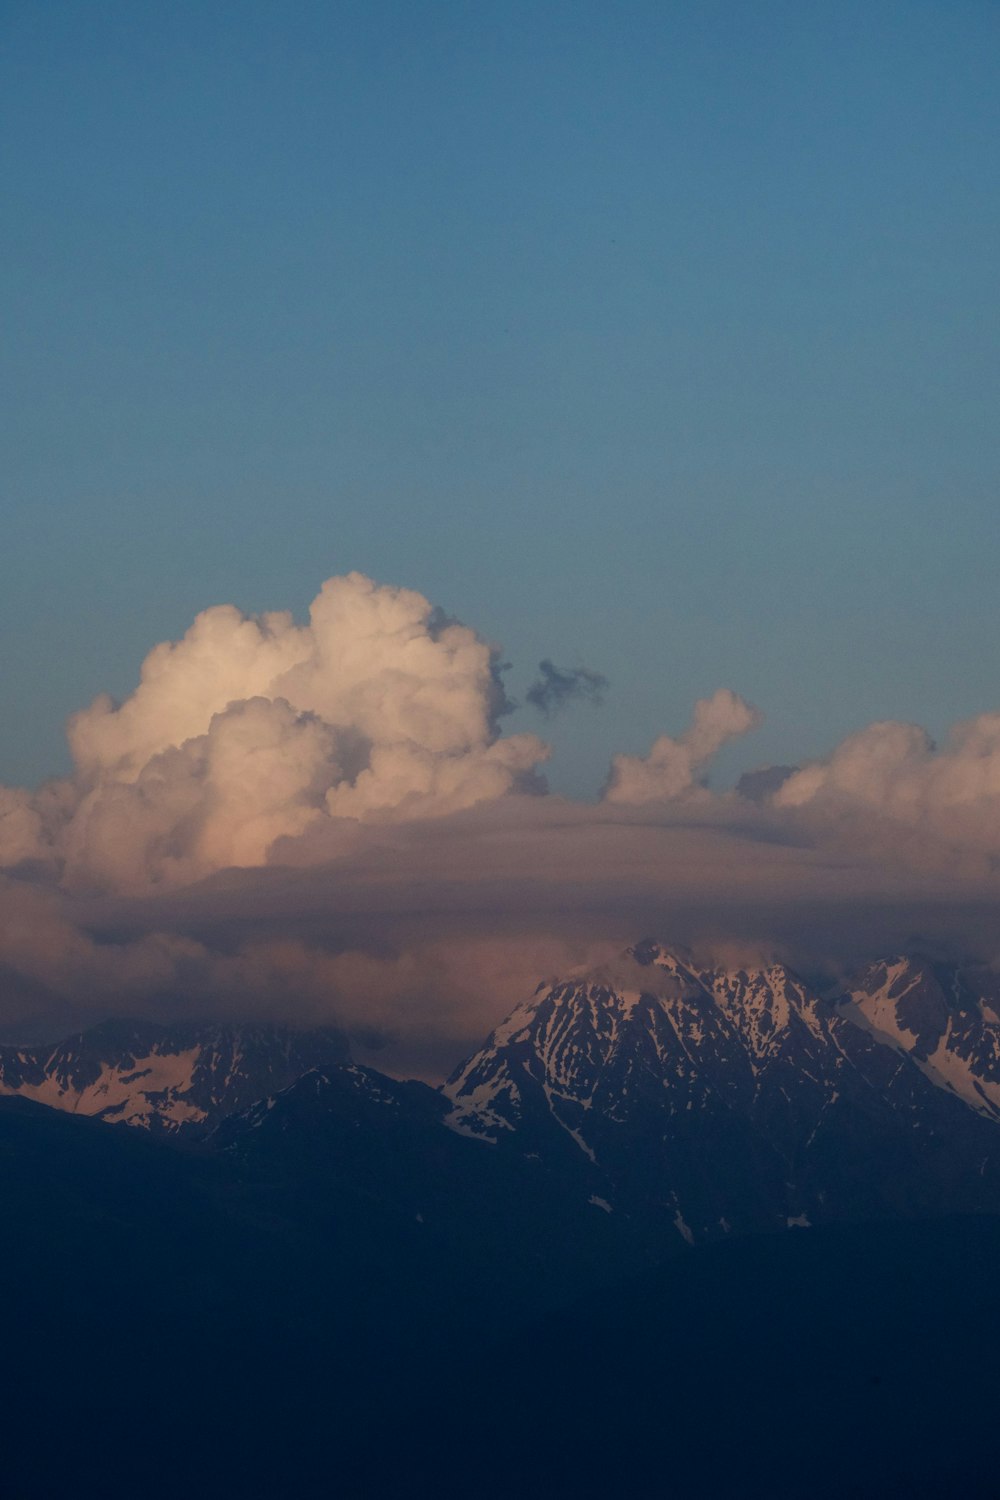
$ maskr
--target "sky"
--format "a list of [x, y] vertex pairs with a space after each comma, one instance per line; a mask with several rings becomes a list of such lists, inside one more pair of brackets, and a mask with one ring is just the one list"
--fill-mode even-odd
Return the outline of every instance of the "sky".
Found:
[[[268, 1008], [280, 987], [299, 1020], [342, 1002], [353, 1025], [410, 1035], [411, 1054], [468, 1039], [530, 974], [636, 938], [639, 914], [662, 934], [845, 959], [912, 931], [989, 947], [1000, 857], [997, 307], [1000, 11], [992, 3], [638, 3], [307, 3], [8, 3], [0, 15], [0, 119], [4, 228], [0, 532], [0, 941], [0, 1030], [36, 1031], [114, 1009]], [[745, 770], [802, 767], [752, 800], [729, 791]]]
[[[0, 53], [5, 202], [2, 635], [0, 779], [28, 785], [67, 767], [63, 722], [99, 692], [129, 693], [145, 653], [211, 604], [304, 612], [325, 577], [352, 571], [415, 589], [505, 648], [510, 694], [522, 700], [542, 658], [601, 672], [611, 683], [603, 712], [584, 704], [552, 726], [551, 782], [578, 797], [596, 794], [613, 748], [643, 752], [657, 733], [682, 729], [695, 699], [727, 684], [761, 708], [765, 721], [724, 770], [820, 754], [875, 717], [913, 719], [939, 735], [951, 721], [996, 705], [997, 389], [997, 8], [990, 3], [513, 4], [96, 4], [6, 4]], [[538, 728], [529, 705], [517, 727]]]

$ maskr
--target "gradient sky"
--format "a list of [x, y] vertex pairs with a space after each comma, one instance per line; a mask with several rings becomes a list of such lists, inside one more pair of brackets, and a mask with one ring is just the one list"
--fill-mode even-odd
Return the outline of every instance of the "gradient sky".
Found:
[[99, 691], [129, 692], [144, 653], [213, 602], [302, 611], [325, 577], [354, 569], [415, 588], [507, 648], [511, 691], [522, 698], [541, 656], [603, 672], [613, 683], [603, 710], [583, 704], [547, 725], [525, 708], [509, 727], [538, 729], [556, 744], [552, 784], [579, 795], [596, 790], [612, 750], [646, 751], [655, 733], [683, 729], [694, 698], [729, 685], [763, 709], [765, 726], [720, 758], [721, 771], [818, 754], [872, 718], [916, 719], [938, 734], [953, 720], [998, 705], [998, 189], [1000, 9], [991, 3], [755, 3], [379, 3], [8, 3], [0, 19], [4, 219], [3, 484], [0, 560], [0, 781], [31, 783], [66, 766], [62, 720]]

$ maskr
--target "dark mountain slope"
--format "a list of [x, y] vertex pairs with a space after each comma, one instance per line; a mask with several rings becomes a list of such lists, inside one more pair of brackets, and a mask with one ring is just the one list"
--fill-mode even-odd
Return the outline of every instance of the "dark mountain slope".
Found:
[[[141, 1473], [144, 1496], [185, 1492], [236, 1495], [282, 1492], [284, 1484], [326, 1482], [331, 1453], [346, 1471], [358, 1456], [342, 1457], [377, 1410], [398, 1425], [414, 1392], [432, 1380], [441, 1386], [470, 1327], [484, 1352], [509, 1329], [613, 1275], [621, 1250], [603, 1215], [586, 1204], [568, 1206], [555, 1185], [440, 1127], [444, 1103], [435, 1091], [348, 1068], [309, 1075], [209, 1147], [183, 1146], [14, 1098], [0, 1100], [0, 1195], [4, 1216], [4, 1350], [0, 1395], [7, 1494], [46, 1498], [70, 1474], [74, 1493], [102, 1492], [108, 1473]], [[150, 1453], [174, 1458], [150, 1469]]]
[[555, 1312], [526, 1333], [519, 1331], [478, 1364], [472, 1388], [455, 1381], [442, 1408], [437, 1392], [411, 1410], [399, 1442], [404, 1460], [381, 1459], [362, 1494], [436, 1495], [444, 1474], [486, 1499], [514, 1494], [536, 1500], [593, 1500], [612, 1495], [658, 1500], [738, 1496], [742, 1500], [875, 1500], [898, 1495], [913, 1500], [992, 1500], [1000, 1491], [1000, 1465], [995, 1438], [1000, 1379], [995, 1350], [1000, 1331], [1000, 1218], [954, 1218], [892, 1225], [840, 1226], [722, 1243], [692, 1250], [679, 1261]]

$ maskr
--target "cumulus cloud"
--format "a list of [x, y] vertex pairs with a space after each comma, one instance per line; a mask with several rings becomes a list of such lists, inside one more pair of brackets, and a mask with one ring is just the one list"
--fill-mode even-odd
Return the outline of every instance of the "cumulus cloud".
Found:
[[585, 668], [561, 668], [545, 658], [539, 664], [539, 676], [526, 692], [526, 700], [545, 714], [550, 715], [571, 701], [582, 700], [598, 705], [603, 702], [603, 696], [609, 685], [607, 678], [600, 674]]
[[893, 829], [918, 831], [924, 840], [968, 850], [1000, 854], [1000, 713], [985, 713], [954, 727], [940, 750], [920, 726], [892, 721], [876, 723], [845, 739], [826, 760], [810, 764], [788, 777], [774, 794], [773, 805], [797, 815], [807, 827], [823, 825], [853, 832], [863, 827], [868, 842], [892, 841]]
[[716, 753], [730, 739], [741, 736], [760, 724], [760, 713], [737, 694], [727, 689], [719, 689], [711, 697], [697, 701], [691, 726], [677, 740], [665, 735], [656, 738], [647, 757], [614, 755], [604, 798], [611, 803], [640, 804], [682, 797], [697, 789], [699, 776]]
[[145, 660], [138, 689], [120, 706], [105, 695], [73, 717], [68, 730], [76, 777], [35, 794], [5, 788], [0, 794], [0, 864], [55, 860], [69, 885], [121, 888], [190, 881], [222, 867], [263, 865], [275, 840], [299, 836], [313, 824], [341, 819], [382, 820], [439, 816], [529, 785], [548, 748], [533, 735], [499, 736], [496, 720], [504, 704], [496, 652], [471, 629], [443, 617], [423, 596], [353, 574], [327, 581], [311, 608], [309, 625], [297, 626], [287, 613], [248, 617], [228, 605], [202, 612], [180, 642], [158, 645]]

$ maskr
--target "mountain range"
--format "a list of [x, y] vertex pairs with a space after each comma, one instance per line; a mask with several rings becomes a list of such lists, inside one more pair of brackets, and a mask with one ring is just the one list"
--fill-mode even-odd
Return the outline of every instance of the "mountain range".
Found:
[[[427, 1177], [426, 1193], [440, 1193], [449, 1172], [490, 1175], [494, 1156], [523, 1171], [543, 1170], [569, 1199], [603, 1215], [623, 1215], [663, 1245], [847, 1220], [1000, 1208], [1000, 979], [990, 970], [903, 956], [870, 964], [839, 993], [821, 995], [780, 963], [758, 968], [701, 966], [681, 951], [647, 940], [629, 949], [609, 972], [542, 983], [437, 1090], [352, 1064], [343, 1035], [332, 1029], [297, 1031], [275, 1026], [157, 1026], [147, 1022], [109, 1022], [50, 1047], [0, 1048], [0, 1093], [255, 1159], [293, 1138], [299, 1155], [313, 1153], [332, 1120], [349, 1121], [349, 1133], [336, 1145], [341, 1170], [367, 1162], [391, 1133], [413, 1161], [402, 1194]], [[478, 1152], [455, 1151], [452, 1134], [476, 1142]], [[434, 1161], [433, 1181], [418, 1165]]]
[[141, 1476], [143, 1495], [248, 1496], [301, 1492], [353, 1497], [430, 1496], [456, 1484], [484, 1496], [884, 1495], [989, 1497], [997, 1492], [991, 1421], [1000, 1389], [991, 1358], [1000, 1319], [1000, 1143], [997, 987], [991, 971], [904, 956], [871, 965], [836, 993], [820, 993], [782, 965], [710, 967], [648, 940], [603, 971], [543, 982], [438, 1089], [357, 1065], [337, 1031], [111, 1022], [52, 1046], [0, 1049], [0, 1199], [4, 1206], [5, 1360], [0, 1365], [5, 1487], [20, 1500], [41, 1500], [71, 1481], [78, 1494], [105, 1492], [109, 1474]]
[[575, 1175], [602, 1208], [670, 1223], [690, 1243], [743, 1233], [910, 1212], [973, 1211], [1000, 1205], [1000, 1031], [994, 975], [909, 958], [871, 964], [839, 995], [823, 998], [780, 963], [761, 969], [702, 968], [672, 950], [648, 941], [628, 951], [613, 978], [589, 977], [539, 987], [446, 1082], [452, 1125], [508, 1151], [533, 1153]]
[[112, 1020], [50, 1046], [0, 1047], [0, 1095], [13, 1094], [62, 1110], [167, 1135], [202, 1134], [218, 1121], [293, 1081], [313, 1066], [347, 1059], [347, 1044], [341, 1033], [331, 1029], [300, 1031], [277, 1026], [161, 1025], [150, 1022]]

